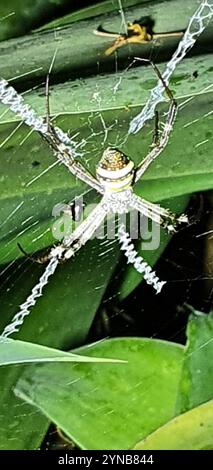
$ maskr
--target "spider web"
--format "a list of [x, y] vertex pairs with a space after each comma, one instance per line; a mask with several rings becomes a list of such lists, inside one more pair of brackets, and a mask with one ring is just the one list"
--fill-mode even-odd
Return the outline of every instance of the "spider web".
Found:
[[[61, 140], [65, 143], [71, 142], [72, 150], [76, 157], [84, 157], [84, 161], [89, 165], [89, 159], [86, 154], [91, 155], [91, 148], [87, 152], [86, 147], [89, 142], [100, 136], [102, 149], [107, 144], [114, 147], [120, 147], [128, 141], [128, 135], [123, 139], [122, 127], [116, 118], [110, 125], [107, 124], [101, 111], [102, 105], [102, 98], [99, 84], [93, 93], [92, 100], [96, 103], [96, 107], [100, 109], [100, 112], [96, 113], [96, 119], [100, 120], [102, 129], [98, 131], [94, 130], [94, 114], [88, 115], [87, 125], [90, 129], [90, 133], [78, 143], [74, 140], [80, 136], [69, 137], [59, 129], [56, 131], [59, 133]], [[171, 59], [167, 64], [163, 77], [167, 84], [177, 65], [183, 58], [193, 45], [208, 23], [213, 13], [213, 7], [207, 2], [202, 2], [190, 21], [187, 29], [184, 35]], [[152, 118], [157, 104], [164, 99], [163, 96], [164, 89], [160, 80], [156, 86], [151, 91], [150, 97], [140, 113], [135, 116], [130, 123], [129, 130], [129, 134], [134, 134], [142, 128], [147, 120]], [[12, 106], [12, 110], [22, 115], [29, 124], [33, 123], [34, 128], [45, 134], [46, 130], [46, 126], [41, 119], [36, 116], [25, 104], [24, 108], [22, 102], [19, 98]], [[48, 282], [49, 276], [53, 274], [58, 264], [56, 261], [50, 264], [50, 268], [41, 278], [40, 284], [34, 289], [29, 301], [26, 302], [27, 307], [24, 316], [29, 314], [29, 306], [34, 305], [37, 297], [42, 295], [42, 288]], [[125, 81], [135, 61], [133, 61], [128, 66], [120, 75], [115, 84], [111, 89], [115, 98], [123, 81]], [[26, 184], [27, 188], [58, 164], [58, 162], [55, 162], [49, 166]], [[22, 207], [22, 200], [7, 217], [5, 223]], [[3, 141], [2, 146], [19, 130], [19, 126]], [[20, 314], [17, 319], [18, 325], [23, 323], [23, 316]], [[121, 19], [123, 24], [125, 17], [120, 4]], [[110, 131], [116, 131], [116, 137], [109, 138]], [[9, 104], [13, 99], [9, 97], [6, 101]], [[29, 135], [20, 143], [25, 143]], [[99, 148], [95, 148], [93, 152], [99, 151]], [[24, 116], [28, 115], [27, 120]], [[196, 145], [202, 145], [202, 142]], [[25, 220], [22, 222], [24, 226]]]
[[[169, 290], [162, 294], [160, 309], [166, 313], [164, 319], [159, 313], [158, 300], [149, 286], [136, 286], [130, 296], [119, 303], [120, 298], [116, 282], [120, 283], [121, 273], [126, 271], [126, 259], [119, 263], [119, 267], [114, 273], [113, 283], [109, 284], [99, 311], [103, 317], [105, 312], [114, 335], [123, 334], [138, 334], [139, 317], [143, 314], [146, 319], [150, 310], [156, 310], [152, 328], [148, 322], [144, 324], [141, 332], [142, 336], [163, 337], [173, 340], [184, 341], [185, 324], [178, 317], [182, 311], [182, 320], [187, 314], [184, 309], [184, 303], [191, 304], [207, 312], [211, 304], [213, 291], [212, 280], [212, 242], [213, 232], [211, 228], [211, 197], [202, 195], [191, 198], [189, 209], [192, 214], [192, 222], [175, 236], [164, 252], [156, 270], [161, 279], [167, 280]], [[129, 151], [137, 138], [136, 163], [140, 161], [139, 147], [140, 148], [139, 130], [143, 127], [141, 138], [144, 142], [143, 154], [146, 155], [152, 135], [152, 123], [145, 124], [146, 120], [151, 119], [157, 104], [164, 99], [162, 94], [163, 90], [161, 84], [155, 85], [156, 80], [154, 74], [150, 80], [150, 88], [143, 93], [142, 102], [146, 104], [141, 113], [138, 105], [136, 115], [128, 128], [129, 120], [128, 100], [123, 101], [122, 91], [128, 86], [128, 82], [138, 76], [139, 68], [134, 68], [131, 60], [124, 71], [118, 71], [115, 57], [115, 78], [102, 76], [98, 77], [96, 86], [92, 85], [92, 91], [85, 103], [86, 118], [82, 119], [81, 136], [78, 132], [79, 122], [72, 134], [77, 156], [93, 171], [103, 149], [107, 146], [114, 146]], [[41, 221], [36, 215], [38, 208], [35, 200], [33, 217], [28, 211], [25, 217], [20, 215], [26, 202], [23, 198], [4, 216], [1, 228], [9, 222], [13, 240], [30, 231], [31, 235], [32, 251], [49, 232], [48, 224], [44, 230], [39, 228]], [[31, 274], [32, 266], [25, 258], [15, 260], [11, 250], [11, 260], [2, 266], [1, 277], [2, 281], [1, 290], [4, 298], [1, 306], [5, 305], [5, 291], [11, 303], [12, 293], [17, 284], [19, 287], [27, 273], [32, 277], [31, 283], [33, 286], [38, 272]], [[201, 72], [199, 94], [191, 96], [187, 91], [182, 95], [179, 111], [183, 117], [183, 126], [191, 133], [202, 120], [208, 119], [212, 111], [209, 105], [200, 109], [196, 116], [191, 119], [194, 103], [200, 99], [202, 95], [211, 91], [211, 86]], [[167, 82], [177, 65], [206, 25], [212, 14], [213, 6], [204, 1], [189, 25], [193, 28], [183, 47], [184, 53], [182, 57], [180, 53], [170, 61], [165, 70], [163, 75]], [[66, 171], [59, 163], [54, 161], [50, 154], [49, 163], [41, 171], [39, 163], [37, 175], [30, 178], [26, 173], [25, 182], [26, 188], [34, 187], [47, 177], [47, 183], [53, 178], [53, 185], [58, 177], [67, 190], [61, 190], [61, 199], [57, 193], [54, 204], [69, 201], [66, 184], [67, 178]], [[39, 138], [32, 141], [32, 134], [25, 129], [22, 134], [18, 123], [1, 144], [2, 148], [18, 135], [20, 146], [23, 152], [29, 152], [31, 144], [35, 147], [33, 155], [36, 156], [36, 149], [45, 147], [43, 142], [39, 143]], [[105, 239], [101, 241], [97, 261], [98, 265], [111, 257], [117, 240], [109, 240]], [[195, 148], [202, 151], [207, 141], [211, 141], [212, 135], [195, 135]], [[65, 113], [63, 117], [59, 116], [56, 121], [58, 126], [65, 131], [69, 130], [69, 123]], [[123, 113], [115, 112], [120, 98], [122, 107], [126, 106], [127, 117], [124, 122]], [[90, 201], [90, 192], [77, 184], [76, 188], [79, 195], [84, 194]], [[91, 248], [89, 266], [94, 265], [97, 253], [91, 244]], [[93, 328], [90, 334], [90, 340], [97, 339], [97, 331]], [[5, 259], [9, 259], [11, 248], [6, 246], [4, 253]], [[148, 78], [151, 70], [144, 68], [143, 75]], [[75, 114], [79, 112], [77, 102], [73, 98]], [[85, 82], [77, 81], [82, 90], [85, 89]], [[103, 283], [101, 279], [96, 288], [101, 289]], [[26, 93], [25, 100], [30, 102], [30, 94]], [[132, 321], [130, 313], [131, 309], [135, 311]], [[87, 276], [90, 284], [90, 272], [88, 267]], [[79, 271], [83, 273], [83, 260]], [[110, 109], [114, 111], [113, 120]], [[49, 213], [44, 211], [44, 218]], [[48, 243], [44, 240], [44, 248]], [[107, 329], [103, 335], [109, 334]], [[143, 130], [146, 137], [142, 138]], [[93, 106], [88, 106], [89, 100]], [[202, 258], [206, 262], [203, 266]], [[172, 159], [171, 164], [176, 165]], [[173, 300], [175, 291], [175, 304]], [[165, 115], [160, 118], [165, 120]]]

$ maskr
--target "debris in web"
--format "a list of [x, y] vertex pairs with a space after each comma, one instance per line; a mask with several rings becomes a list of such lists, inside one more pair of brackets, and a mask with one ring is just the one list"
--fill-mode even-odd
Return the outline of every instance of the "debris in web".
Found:
[[[183, 37], [179, 43], [177, 49], [168, 63], [162, 76], [167, 86], [170, 78], [179, 62], [184, 58], [187, 53], [193, 46], [210, 21], [213, 15], [213, 3], [206, 0], [204, 0], [200, 5], [190, 20], [187, 28]], [[146, 121], [153, 118], [156, 106], [160, 102], [164, 101], [164, 88], [160, 79], [157, 86], [151, 90], [150, 97], [140, 113], [130, 122], [129, 130], [129, 134], [136, 134], [143, 126]]]

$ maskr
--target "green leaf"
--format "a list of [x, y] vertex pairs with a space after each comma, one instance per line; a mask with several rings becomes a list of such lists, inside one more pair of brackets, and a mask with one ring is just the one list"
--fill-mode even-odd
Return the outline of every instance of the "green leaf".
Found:
[[[38, 136], [33, 135], [22, 143], [28, 131], [24, 125], [11, 138], [9, 135], [19, 121], [8, 113], [1, 118], [0, 134], [1, 150], [0, 167], [2, 188], [0, 196], [1, 212], [1, 263], [12, 262], [3, 268], [1, 331], [3, 327], [16, 312], [37, 281], [43, 269], [25, 260], [15, 262], [21, 255], [17, 248], [18, 240], [27, 251], [34, 253], [54, 242], [51, 229], [53, 221], [51, 213], [55, 203], [71, 201], [75, 195], [87, 192], [88, 188], [80, 184], [62, 167], [49, 168], [55, 161], [52, 154]], [[212, 160], [208, 157], [211, 153], [211, 94], [200, 93], [211, 84], [211, 56], [200, 56], [184, 62], [178, 69], [171, 84], [179, 100], [193, 98], [180, 112], [170, 144], [164, 153], [136, 187], [137, 193], [151, 200], [159, 201], [212, 187]], [[151, 68], [141, 67], [135, 71], [105, 75], [87, 80], [72, 81], [54, 86], [51, 90], [51, 112], [58, 114], [57, 123], [64, 129], [70, 129], [72, 134], [80, 131], [78, 140], [86, 138], [87, 144], [83, 149], [83, 160], [93, 172], [107, 143], [121, 143], [126, 139], [129, 123], [132, 117], [140, 110], [156, 80]], [[84, 341], [119, 257], [119, 250], [113, 245], [110, 254], [98, 241], [92, 241], [77, 255], [76, 259], [58, 269], [32, 313], [26, 320], [19, 337], [29, 341], [37, 342], [58, 348], [70, 348]], [[6, 79], [23, 75], [14, 82], [19, 89], [25, 90], [43, 81], [58, 45], [59, 49], [54, 67], [55, 75], [52, 80], [63, 81], [65, 77], [85, 76], [85, 70], [96, 73], [98, 60], [100, 72], [108, 68], [115, 71], [115, 60], [113, 55], [109, 60], [102, 54], [112, 40], [102, 40], [91, 33], [103, 18], [99, 17], [87, 22], [82, 22], [62, 30], [38, 33], [2, 43], [1, 73]], [[1, 426], [2, 432], [0, 445], [2, 449], [13, 448], [33, 448], [38, 447], [48, 425], [48, 420], [30, 405], [22, 403], [13, 396], [13, 389], [22, 371], [21, 366], [1, 368]], [[145, 6], [157, 15], [156, 29], [168, 27], [168, 11], [173, 11], [176, 4], [176, 16], [172, 15], [172, 26], [186, 24], [186, 16], [180, 1], [174, 1]], [[149, 123], [139, 135], [129, 137], [127, 143], [122, 148], [137, 163], [145, 156], [150, 143], [153, 123]], [[37, 111], [45, 114], [44, 87], [26, 95]], [[125, 58], [140, 52], [149, 58], [153, 43], [142, 48], [137, 46], [120, 50], [118, 55]], [[164, 60], [171, 55], [171, 49], [177, 42], [164, 42], [158, 50], [164, 54]], [[107, 19], [110, 27], [120, 26], [120, 15], [113, 15]], [[105, 143], [106, 128], [114, 126]], [[88, 201], [96, 202], [95, 195], [91, 191]], [[199, 71], [197, 80], [192, 79], [195, 69]], [[192, 1], [187, 14], [195, 9]], [[98, 92], [102, 103], [95, 97], [94, 92]], [[131, 12], [141, 14], [141, 7]], [[200, 44], [207, 37], [203, 34]], [[0, 114], [5, 111], [5, 107], [0, 109]], [[102, 117], [106, 125], [104, 129]]]
[[[58, 49], [57, 58], [54, 68], [54, 72], [57, 77], [82, 77], [111, 69], [114, 73], [116, 68], [114, 55], [107, 57], [103, 53], [113, 42], [113, 38], [105, 37], [101, 38], [92, 32], [101, 24], [108, 30], [117, 32], [121, 31], [121, 19], [118, 1], [113, 0], [113, 11], [109, 14], [107, 4], [103, 4], [104, 13], [79, 22], [79, 16], [74, 23], [68, 24], [69, 18], [65, 18], [65, 25], [56, 29], [50, 24], [45, 31], [34, 32], [28, 35], [2, 42], [1, 48], [4, 59], [1, 63], [1, 75], [7, 78], [19, 77], [18, 82], [26, 88], [27, 80], [38, 84], [42, 83], [47, 73], [56, 49]], [[187, 13], [184, 0], [146, 1], [144, 5], [137, 5], [125, 10], [126, 21], [135, 21], [146, 15], [152, 16], [156, 20], [155, 32], [182, 30], [186, 28], [190, 17], [199, 5], [200, 0], [187, 0]], [[153, 57], [153, 50], [156, 61], [163, 61], [168, 60], [178, 44], [179, 37], [166, 38], [155, 43], [129, 45], [118, 50], [118, 65], [124, 67], [129, 65], [130, 60], [136, 56], [148, 58]], [[207, 53], [212, 51], [211, 45], [212, 41], [212, 29], [210, 25], [208, 30], [204, 32], [199, 40], [198, 52]], [[203, 78], [205, 73], [201, 68]], [[34, 20], [34, 27], [38, 26]], [[22, 7], [21, 13], [25, 12]], [[5, 26], [3, 21], [1, 27]]]
[[162, 427], [157, 430], [135, 446], [133, 450], [213, 450], [213, 422], [212, 418], [213, 410], [213, 401], [208, 402], [199, 406], [175, 418]]
[[63, 364], [31, 366], [27, 369], [18, 382], [15, 393], [21, 398], [34, 405], [59, 426], [67, 436], [83, 449], [125, 449], [132, 448], [135, 442], [144, 437], [170, 419], [173, 414], [176, 393], [180, 376], [183, 351], [181, 346], [157, 340], [130, 338], [122, 338], [102, 342], [88, 347], [82, 348], [78, 351], [90, 356], [117, 357], [129, 362], [125, 364], [113, 365], [84, 364]]
[[94, 362], [121, 362], [118, 360], [82, 356], [74, 354], [62, 352], [62, 351], [31, 343], [17, 340], [7, 339], [0, 336], [0, 366], [15, 364], [20, 364], [36, 362], [42, 363], [47, 362], [85, 362], [89, 363]]
[[[76, 4], [72, 0], [68, 2], [65, 0], [9, 0], [6, 2], [1, 2], [0, 9], [0, 22], [1, 26], [0, 35], [0, 40], [24, 34], [39, 25], [43, 24], [51, 18], [59, 16], [66, 10], [67, 3], [70, 3], [68, 12], [76, 9]], [[81, 7], [81, 0], [78, 0], [78, 7]]]
[[[59, 267], [44, 290], [44, 295], [40, 298], [22, 327], [18, 336], [23, 339], [53, 347], [68, 349], [84, 342], [116, 263], [119, 252], [115, 246], [111, 252], [102, 256], [104, 250], [96, 240], [88, 243], [73, 260]], [[0, 444], [0, 449], [35, 449], [39, 446], [49, 425], [48, 419], [38, 412], [34, 413], [34, 409], [28, 405], [20, 405], [20, 401], [14, 396], [13, 389], [24, 368], [20, 366], [1, 367], [0, 374], [1, 389], [0, 402], [1, 411], [0, 418], [1, 435]], [[18, 266], [11, 268], [12, 272], [7, 271], [8, 282], [1, 291], [1, 331], [18, 310], [18, 307], [25, 299], [45, 268], [26, 261]]]
[[213, 372], [212, 368], [213, 348], [212, 342], [213, 324], [213, 318], [212, 314], [206, 315], [194, 310], [188, 322], [187, 333], [187, 344], [184, 351], [180, 384], [178, 388], [177, 399], [175, 410], [176, 417], [149, 435], [142, 441], [138, 442], [134, 449], [146, 450], [150, 449], [155, 450], [179, 450], [183, 449], [188, 450], [192, 450], [213, 449], [213, 441], [212, 436], [213, 427], [212, 423], [213, 401], [211, 401], [213, 396]]
[[187, 329], [187, 344], [185, 349], [183, 366], [176, 408], [176, 414], [182, 413], [213, 398], [213, 313], [206, 315], [194, 310], [190, 318]]
[[[61, 18], [59, 18], [38, 29], [40, 31], [47, 30], [51, 28], [61, 27], [72, 23], [78, 21], [86, 20], [86, 19], [102, 15], [108, 13], [113, 12], [117, 14], [119, 7], [117, 0], [111, 1], [113, 0], [108, 0], [104, 1], [100, 1], [100, 3], [93, 1], [89, 3], [95, 3], [95, 5], [91, 5], [85, 8], [82, 8], [67, 15]], [[122, 0], [122, 7], [126, 9], [128, 7], [133, 6], [138, 4], [147, 3], [147, 0]], [[152, 0], [148, 0], [148, 2], [152, 3]], [[146, 9], [146, 4], [145, 7]]]

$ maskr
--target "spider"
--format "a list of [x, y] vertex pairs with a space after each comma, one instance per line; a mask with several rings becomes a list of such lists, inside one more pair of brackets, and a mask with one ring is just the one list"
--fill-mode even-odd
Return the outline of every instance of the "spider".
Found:
[[[43, 139], [49, 144], [57, 159], [65, 165], [71, 173], [102, 195], [101, 200], [86, 218], [70, 235], [65, 236], [61, 244], [52, 247], [48, 253], [42, 257], [37, 258], [38, 262], [49, 262], [37, 285], [33, 289], [32, 293], [21, 307], [21, 311], [14, 317], [18, 318], [17, 322], [22, 323], [18, 316], [20, 312], [22, 317], [29, 313], [29, 307], [35, 304], [35, 298], [40, 296], [43, 287], [48, 281], [49, 276], [53, 274], [59, 262], [65, 261], [73, 257], [78, 250], [90, 239], [109, 213], [120, 214], [126, 213], [133, 209], [157, 223], [162, 225], [170, 232], [174, 232], [177, 225], [188, 220], [186, 215], [177, 216], [168, 210], [150, 202], [136, 195], [133, 190], [135, 184], [160, 154], [167, 144], [177, 112], [177, 104], [171, 91], [165, 82], [158, 68], [154, 63], [150, 62], [155, 72], [162, 83], [170, 101], [170, 105], [165, 125], [160, 136], [158, 129], [158, 113], [156, 113], [154, 138], [152, 148], [136, 168], [134, 162], [118, 149], [109, 147], [105, 149], [96, 169], [96, 176], [94, 176], [78, 162], [74, 159], [75, 153], [72, 142], [66, 134], [57, 127], [53, 127], [49, 117], [49, 74], [46, 81], [47, 115], [45, 121], [41, 118], [24, 102], [22, 97], [4, 79], [0, 79], [0, 100], [14, 112], [19, 115], [26, 124], [40, 133]], [[153, 285], [158, 293], [166, 281], [160, 282], [152, 268], [145, 263], [141, 263], [142, 258], [136, 256], [137, 252], [131, 249], [127, 254], [128, 261], [133, 263], [137, 270], [143, 274], [148, 283]], [[125, 241], [128, 247], [129, 238], [124, 229], [121, 225], [119, 231], [124, 241], [124, 246], [120, 248], [125, 250]], [[6, 327], [3, 334], [7, 336], [8, 332]]]

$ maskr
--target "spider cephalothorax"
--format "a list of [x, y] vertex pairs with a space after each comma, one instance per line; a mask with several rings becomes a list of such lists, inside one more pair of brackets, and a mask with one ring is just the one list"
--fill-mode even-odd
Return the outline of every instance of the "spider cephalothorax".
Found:
[[96, 170], [96, 174], [98, 179], [101, 183], [106, 191], [115, 192], [119, 192], [129, 188], [132, 186], [134, 175], [134, 164], [128, 157], [118, 150], [110, 147], [104, 151], [101, 159], [98, 165]]

